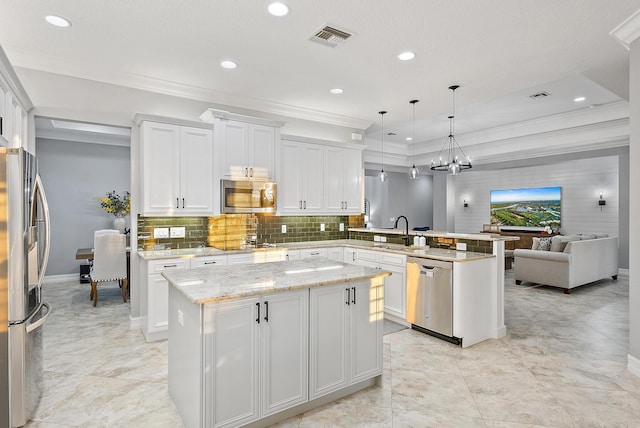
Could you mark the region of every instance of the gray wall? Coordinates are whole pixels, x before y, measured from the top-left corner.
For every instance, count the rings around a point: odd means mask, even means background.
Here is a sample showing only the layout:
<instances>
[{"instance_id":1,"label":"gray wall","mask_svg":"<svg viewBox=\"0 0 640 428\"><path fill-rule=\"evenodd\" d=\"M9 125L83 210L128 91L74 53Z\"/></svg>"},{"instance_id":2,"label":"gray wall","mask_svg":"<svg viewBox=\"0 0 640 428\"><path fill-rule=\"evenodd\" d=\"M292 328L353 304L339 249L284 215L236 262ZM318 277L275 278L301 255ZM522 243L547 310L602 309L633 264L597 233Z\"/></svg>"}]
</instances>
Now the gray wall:
<instances>
[{"instance_id":1,"label":"gray wall","mask_svg":"<svg viewBox=\"0 0 640 428\"><path fill-rule=\"evenodd\" d=\"M112 227L113 216L103 211L97 198L105 196L106 192L114 190L120 194L130 189L130 148L126 147L43 139L38 138L35 143L40 172L48 201L51 220L51 246L50 257L46 272L46 276L79 273L79 261L74 260L77 248L89 248L93 246L93 234L95 230ZM130 220L128 215L125 222L130 226Z\"/></svg>"},{"instance_id":2,"label":"gray wall","mask_svg":"<svg viewBox=\"0 0 640 428\"><path fill-rule=\"evenodd\" d=\"M390 218L396 218L401 215L405 215L409 221L409 228L427 226L433 228L433 181L431 176L421 176L417 179L411 180L407 173L395 172L388 172L389 178L385 183L381 183L378 178L379 171L373 170L365 170L365 198L370 202L371 212L369 224L373 227L393 227L394 223ZM404 221L399 224L404 228Z\"/></svg>"},{"instance_id":3,"label":"gray wall","mask_svg":"<svg viewBox=\"0 0 640 428\"><path fill-rule=\"evenodd\" d=\"M629 206L630 212L638 214L640 210L640 190L638 189L640 181L640 173L638 169L640 162L640 36L634 40L631 46L630 63L630 121L631 127L629 163L635 166L630 172L630 201ZM640 283L637 264L629 273L629 293L630 317L629 322L630 328L629 337L630 335L629 365L635 368L634 373L638 375L640 368L640 309ZM640 261L640 222L634 221L630 223L630 260Z\"/></svg>"}]
</instances>

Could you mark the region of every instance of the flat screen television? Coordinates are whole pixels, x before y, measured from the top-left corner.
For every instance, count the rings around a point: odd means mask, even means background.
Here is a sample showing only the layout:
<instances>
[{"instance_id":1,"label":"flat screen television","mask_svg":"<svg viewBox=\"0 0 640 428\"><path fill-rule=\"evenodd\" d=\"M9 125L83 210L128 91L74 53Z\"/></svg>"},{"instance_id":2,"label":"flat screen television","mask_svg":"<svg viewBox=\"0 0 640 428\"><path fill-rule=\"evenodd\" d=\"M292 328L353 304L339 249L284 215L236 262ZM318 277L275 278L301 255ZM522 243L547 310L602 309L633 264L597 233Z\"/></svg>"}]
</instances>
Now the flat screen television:
<instances>
[{"instance_id":1,"label":"flat screen television","mask_svg":"<svg viewBox=\"0 0 640 428\"><path fill-rule=\"evenodd\" d=\"M561 187L540 187L538 188L527 188L496 190L491 190L490 200L491 214L490 224L503 226L507 229L541 229L547 226L555 229L561 226Z\"/></svg>"}]
</instances>

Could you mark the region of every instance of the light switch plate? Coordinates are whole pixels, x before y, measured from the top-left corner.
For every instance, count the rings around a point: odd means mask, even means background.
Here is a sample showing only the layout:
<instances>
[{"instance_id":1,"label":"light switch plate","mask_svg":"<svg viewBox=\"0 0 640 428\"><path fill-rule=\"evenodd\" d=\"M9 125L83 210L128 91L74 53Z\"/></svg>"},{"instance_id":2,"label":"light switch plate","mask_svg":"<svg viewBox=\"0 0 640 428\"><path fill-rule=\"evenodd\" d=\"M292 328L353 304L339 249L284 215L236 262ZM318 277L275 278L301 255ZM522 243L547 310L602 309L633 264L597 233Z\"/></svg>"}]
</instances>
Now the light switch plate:
<instances>
[{"instance_id":1,"label":"light switch plate","mask_svg":"<svg viewBox=\"0 0 640 428\"><path fill-rule=\"evenodd\" d=\"M283 224L281 227L281 233L286 234L287 232L287 226Z\"/></svg>"},{"instance_id":2,"label":"light switch plate","mask_svg":"<svg viewBox=\"0 0 640 428\"><path fill-rule=\"evenodd\" d=\"M343 232L344 230L344 223L340 223L339 226L339 231Z\"/></svg>"},{"instance_id":3,"label":"light switch plate","mask_svg":"<svg viewBox=\"0 0 640 428\"><path fill-rule=\"evenodd\" d=\"M325 230L325 224L320 224L320 231L324 232Z\"/></svg>"},{"instance_id":4,"label":"light switch plate","mask_svg":"<svg viewBox=\"0 0 640 428\"><path fill-rule=\"evenodd\" d=\"M462 251L466 251L467 249L467 245L466 243L462 243L458 242L457 244L456 242L456 250Z\"/></svg>"},{"instance_id":5,"label":"light switch plate","mask_svg":"<svg viewBox=\"0 0 640 428\"><path fill-rule=\"evenodd\" d=\"M385 236L380 236L380 242L386 243L387 241L387 237Z\"/></svg>"},{"instance_id":6,"label":"light switch plate","mask_svg":"<svg viewBox=\"0 0 640 428\"><path fill-rule=\"evenodd\" d=\"M185 236L185 227L171 227L170 230L170 237L173 238L184 238Z\"/></svg>"},{"instance_id":7,"label":"light switch plate","mask_svg":"<svg viewBox=\"0 0 640 428\"><path fill-rule=\"evenodd\" d=\"M380 238L382 238L378 235L374 235L374 242L380 242Z\"/></svg>"},{"instance_id":8,"label":"light switch plate","mask_svg":"<svg viewBox=\"0 0 640 428\"><path fill-rule=\"evenodd\" d=\"M153 232L154 238L168 238L169 236L169 228L154 228Z\"/></svg>"}]
</instances>

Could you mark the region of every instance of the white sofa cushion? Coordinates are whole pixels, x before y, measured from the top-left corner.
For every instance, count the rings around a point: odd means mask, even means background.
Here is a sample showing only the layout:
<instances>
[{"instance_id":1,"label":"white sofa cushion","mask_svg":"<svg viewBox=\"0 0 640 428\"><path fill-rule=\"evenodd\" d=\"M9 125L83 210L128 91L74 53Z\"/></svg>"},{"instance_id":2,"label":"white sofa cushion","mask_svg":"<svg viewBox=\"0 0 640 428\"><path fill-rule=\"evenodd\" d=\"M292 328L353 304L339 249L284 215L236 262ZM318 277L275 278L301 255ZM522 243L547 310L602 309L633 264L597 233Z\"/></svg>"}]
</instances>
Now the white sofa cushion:
<instances>
[{"instance_id":1,"label":"white sofa cushion","mask_svg":"<svg viewBox=\"0 0 640 428\"><path fill-rule=\"evenodd\" d=\"M557 235L552 238L552 242L550 251L555 252L563 252L568 242L576 241L580 240L580 235Z\"/></svg>"}]
</instances>

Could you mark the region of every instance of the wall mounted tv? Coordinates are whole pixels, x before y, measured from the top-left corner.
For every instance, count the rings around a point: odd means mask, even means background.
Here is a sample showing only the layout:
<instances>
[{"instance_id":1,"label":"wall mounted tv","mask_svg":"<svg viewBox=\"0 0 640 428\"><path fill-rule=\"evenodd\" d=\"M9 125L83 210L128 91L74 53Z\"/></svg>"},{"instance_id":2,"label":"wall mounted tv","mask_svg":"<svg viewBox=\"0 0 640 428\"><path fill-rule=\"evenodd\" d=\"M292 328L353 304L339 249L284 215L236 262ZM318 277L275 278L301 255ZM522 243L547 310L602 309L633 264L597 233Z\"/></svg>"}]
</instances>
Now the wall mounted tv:
<instances>
[{"instance_id":1,"label":"wall mounted tv","mask_svg":"<svg viewBox=\"0 0 640 428\"><path fill-rule=\"evenodd\" d=\"M555 229L559 228L561 224L561 187L541 187L537 188L528 188L497 190L491 190L490 202L491 212L491 224L498 225L505 229L530 229L539 230L548 226Z\"/></svg>"}]
</instances>

